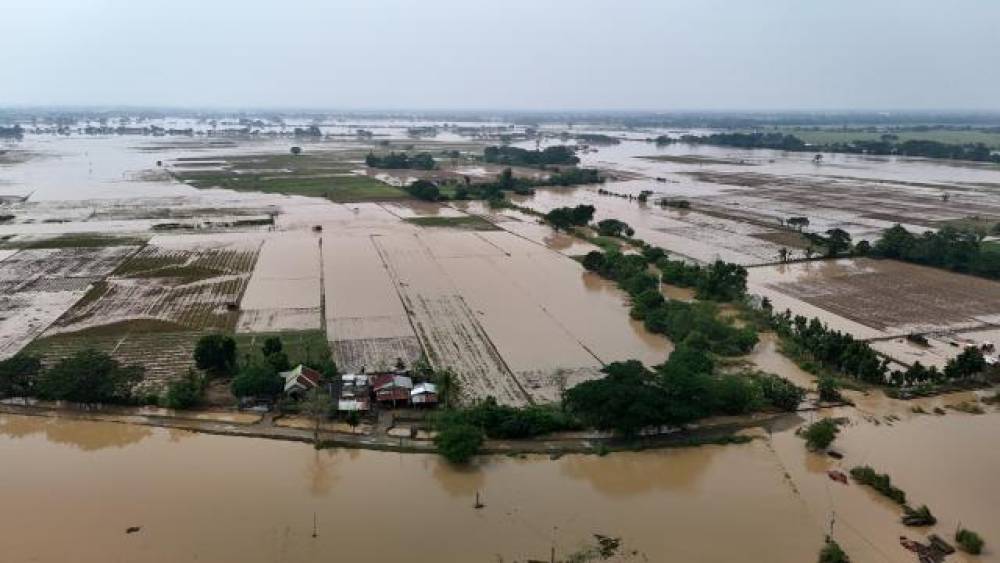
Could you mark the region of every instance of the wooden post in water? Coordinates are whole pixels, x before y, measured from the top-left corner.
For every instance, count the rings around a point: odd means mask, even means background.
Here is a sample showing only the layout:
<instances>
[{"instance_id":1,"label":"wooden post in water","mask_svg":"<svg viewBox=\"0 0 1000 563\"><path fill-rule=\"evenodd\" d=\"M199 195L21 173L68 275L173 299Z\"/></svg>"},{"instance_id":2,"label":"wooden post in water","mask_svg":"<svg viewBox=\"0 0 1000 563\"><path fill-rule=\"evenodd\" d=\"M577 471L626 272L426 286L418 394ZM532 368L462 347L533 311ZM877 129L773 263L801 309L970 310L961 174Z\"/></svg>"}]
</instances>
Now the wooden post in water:
<instances>
[{"instance_id":1,"label":"wooden post in water","mask_svg":"<svg viewBox=\"0 0 1000 563\"><path fill-rule=\"evenodd\" d=\"M313 532L311 537L316 538L318 537L317 516L315 511L314 512Z\"/></svg>"}]
</instances>

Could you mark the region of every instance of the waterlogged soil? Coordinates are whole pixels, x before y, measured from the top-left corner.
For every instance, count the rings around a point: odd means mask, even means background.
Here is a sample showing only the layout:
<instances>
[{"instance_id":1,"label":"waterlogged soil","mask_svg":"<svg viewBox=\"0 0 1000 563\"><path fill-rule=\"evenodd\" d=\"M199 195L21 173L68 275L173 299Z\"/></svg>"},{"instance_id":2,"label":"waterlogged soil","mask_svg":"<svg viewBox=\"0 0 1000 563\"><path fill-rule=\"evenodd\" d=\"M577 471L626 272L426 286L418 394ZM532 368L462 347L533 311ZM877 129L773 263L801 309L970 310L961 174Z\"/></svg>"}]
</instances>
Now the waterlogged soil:
<instances>
[{"instance_id":1,"label":"waterlogged soil","mask_svg":"<svg viewBox=\"0 0 1000 563\"><path fill-rule=\"evenodd\" d=\"M913 333L977 328L1000 321L1000 283L984 279L891 260L847 259L831 261L804 262L749 269L748 288L751 293L769 297L776 311L791 309L793 313L810 317L817 316L833 328L848 331L860 338L898 336Z\"/></svg>"}]
</instances>

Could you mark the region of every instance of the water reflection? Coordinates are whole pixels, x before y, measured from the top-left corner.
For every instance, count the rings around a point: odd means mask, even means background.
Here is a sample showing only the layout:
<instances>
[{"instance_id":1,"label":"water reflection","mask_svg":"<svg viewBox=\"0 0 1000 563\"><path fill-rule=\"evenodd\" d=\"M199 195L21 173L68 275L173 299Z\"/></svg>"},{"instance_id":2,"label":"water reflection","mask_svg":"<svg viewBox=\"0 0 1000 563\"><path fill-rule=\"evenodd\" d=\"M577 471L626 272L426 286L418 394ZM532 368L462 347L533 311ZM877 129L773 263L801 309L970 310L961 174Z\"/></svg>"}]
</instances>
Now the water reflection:
<instances>
[{"instance_id":1,"label":"water reflection","mask_svg":"<svg viewBox=\"0 0 1000 563\"><path fill-rule=\"evenodd\" d=\"M476 493L484 491L486 483L485 471L499 462L483 458L478 459L476 463L463 467L455 466L436 458L426 457L421 460L421 464L425 471L430 466L430 473L442 490L452 497L474 497Z\"/></svg>"},{"instance_id":2,"label":"water reflection","mask_svg":"<svg viewBox=\"0 0 1000 563\"><path fill-rule=\"evenodd\" d=\"M656 490L665 490L689 493L695 491L698 483L714 460L716 447L704 447L685 451L668 452L616 453L601 457L580 455L564 457L560 462L560 473L570 478L586 480L596 490L607 495L626 496L641 494Z\"/></svg>"},{"instance_id":3,"label":"water reflection","mask_svg":"<svg viewBox=\"0 0 1000 563\"><path fill-rule=\"evenodd\" d=\"M153 429L144 426L120 423L98 424L82 424L75 420L44 417L16 416L0 416L0 435L16 438L22 438L41 433L48 442L71 445L83 451L95 451L107 448L121 448L138 443L153 435ZM171 439L175 439L175 435L171 433Z\"/></svg>"}]
</instances>

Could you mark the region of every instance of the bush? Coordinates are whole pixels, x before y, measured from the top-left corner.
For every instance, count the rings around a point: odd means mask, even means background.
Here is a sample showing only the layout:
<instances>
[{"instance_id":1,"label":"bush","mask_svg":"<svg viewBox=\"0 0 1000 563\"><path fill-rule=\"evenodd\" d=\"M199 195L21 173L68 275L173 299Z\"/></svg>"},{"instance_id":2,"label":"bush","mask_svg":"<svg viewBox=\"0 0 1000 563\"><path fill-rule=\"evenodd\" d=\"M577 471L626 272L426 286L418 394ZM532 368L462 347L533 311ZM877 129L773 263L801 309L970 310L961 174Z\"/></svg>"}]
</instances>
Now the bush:
<instances>
[{"instance_id":1,"label":"bush","mask_svg":"<svg viewBox=\"0 0 1000 563\"><path fill-rule=\"evenodd\" d=\"M877 473L871 466L856 466L850 470L850 474L855 481L873 488L888 498L901 505L905 505L906 501L906 496L904 491L892 485L890 475Z\"/></svg>"},{"instance_id":2,"label":"bush","mask_svg":"<svg viewBox=\"0 0 1000 563\"><path fill-rule=\"evenodd\" d=\"M580 423L555 405L531 405L520 408L497 404L493 396L471 407L440 413L441 417L449 420L444 424L466 424L482 429L488 437L500 439L522 439L565 430L580 429Z\"/></svg>"},{"instance_id":3,"label":"bush","mask_svg":"<svg viewBox=\"0 0 1000 563\"><path fill-rule=\"evenodd\" d=\"M970 554L977 555L981 554L984 544L984 542L980 536L975 532L961 527L956 533L955 538L956 542L962 550Z\"/></svg>"},{"instance_id":4,"label":"bush","mask_svg":"<svg viewBox=\"0 0 1000 563\"><path fill-rule=\"evenodd\" d=\"M441 198L438 186L431 182L426 180L416 180L406 188L407 192L415 198L427 201L437 201Z\"/></svg>"},{"instance_id":5,"label":"bush","mask_svg":"<svg viewBox=\"0 0 1000 563\"><path fill-rule=\"evenodd\" d=\"M163 406L173 409L187 409L198 405L202 400L204 393L204 380L191 370L185 377L179 380L171 382L168 386L166 394L163 401Z\"/></svg>"},{"instance_id":6,"label":"bush","mask_svg":"<svg viewBox=\"0 0 1000 563\"><path fill-rule=\"evenodd\" d=\"M745 414L759 408L763 402L761 388L751 379L743 375L722 375L718 380L714 391L716 407L725 414L734 415Z\"/></svg>"},{"instance_id":7,"label":"bush","mask_svg":"<svg viewBox=\"0 0 1000 563\"><path fill-rule=\"evenodd\" d=\"M283 392L284 382L271 365L263 362L253 362L242 370L233 380L231 384L231 390L236 397L249 397L272 398Z\"/></svg>"},{"instance_id":8,"label":"bush","mask_svg":"<svg viewBox=\"0 0 1000 563\"><path fill-rule=\"evenodd\" d=\"M922 505L916 509L904 505L904 515L902 519L902 524L909 526L931 526L936 524L937 520L926 505Z\"/></svg>"},{"instance_id":9,"label":"bush","mask_svg":"<svg viewBox=\"0 0 1000 563\"><path fill-rule=\"evenodd\" d=\"M48 399L70 401L89 404L107 402L126 402L130 400L132 387L142 379L143 370L141 366L122 366L107 354L89 348L61 360L53 367L43 372L38 382L39 395Z\"/></svg>"},{"instance_id":10,"label":"bush","mask_svg":"<svg viewBox=\"0 0 1000 563\"><path fill-rule=\"evenodd\" d=\"M19 354L0 362L0 398L12 396L30 396L33 392L37 376L41 370L41 364L38 358L21 354Z\"/></svg>"},{"instance_id":11,"label":"bush","mask_svg":"<svg viewBox=\"0 0 1000 563\"><path fill-rule=\"evenodd\" d=\"M236 365L236 343L232 337L220 334L212 334L201 337L197 342L194 353L194 357L197 367L215 375L230 374Z\"/></svg>"},{"instance_id":12,"label":"bush","mask_svg":"<svg viewBox=\"0 0 1000 563\"><path fill-rule=\"evenodd\" d=\"M808 426L803 434L809 448L815 450L822 450L827 448L835 439L840 430L837 425L832 419L824 419L813 423Z\"/></svg>"},{"instance_id":13,"label":"bush","mask_svg":"<svg viewBox=\"0 0 1000 563\"><path fill-rule=\"evenodd\" d=\"M819 563L848 563L851 561L846 554L835 541L828 537L819 555Z\"/></svg>"},{"instance_id":14,"label":"bush","mask_svg":"<svg viewBox=\"0 0 1000 563\"><path fill-rule=\"evenodd\" d=\"M771 374L759 374L754 376L760 387L764 400L769 404L776 408L784 411L793 412L797 410L805 395L805 390L799 387L779 376Z\"/></svg>"},{"instance_id":15,"label":"bush","mask_svg":"<svg viewBox=\"0 0 1000 563\"><path fill-rule=\"evenodd\" d=\"M829 402L839 402L842 398L839 391L839 387L835 379L832 376L824 375L819 377L817 383L817 389L820 401Z\"/></svg>"},{"instance_id":16,"label":"bush","mask_svg":"<svg viewBox=\"0 0 1000 563\"><path fill-rule=\"evenodd\" d=\"M467 424L449 424L441 428L434 440L440 454L452 463L461 464L467 463L478 451L483 441L483 434L477 427Z\"/></svg>"}]
</instances>

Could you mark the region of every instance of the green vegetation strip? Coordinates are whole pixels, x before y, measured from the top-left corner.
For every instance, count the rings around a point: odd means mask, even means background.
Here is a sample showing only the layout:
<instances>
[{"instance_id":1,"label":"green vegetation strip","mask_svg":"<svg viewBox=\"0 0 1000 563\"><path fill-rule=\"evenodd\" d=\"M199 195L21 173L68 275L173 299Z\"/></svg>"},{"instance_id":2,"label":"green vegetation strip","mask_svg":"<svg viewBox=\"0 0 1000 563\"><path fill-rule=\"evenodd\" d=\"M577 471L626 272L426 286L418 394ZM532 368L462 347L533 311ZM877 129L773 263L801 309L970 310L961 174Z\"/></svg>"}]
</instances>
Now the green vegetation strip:
<instances>
[{"instance_id":1,"label":"green vegetation strip","mask_svg":"<svg viewBox=\"0 0 1000 563\"><path fill-rule=\"evenodd\" d=\"M404 220L409 223L424 227L435 227L482 231L501 230L497 226L483 218L476 216L463 216L459 217L424 217L408 218Z\"/></svg>"}]
</instances>

